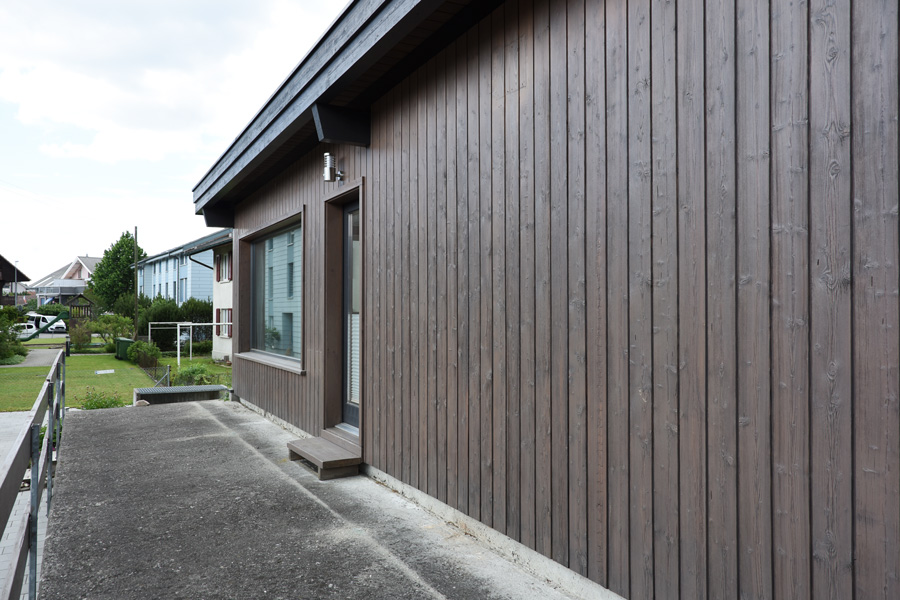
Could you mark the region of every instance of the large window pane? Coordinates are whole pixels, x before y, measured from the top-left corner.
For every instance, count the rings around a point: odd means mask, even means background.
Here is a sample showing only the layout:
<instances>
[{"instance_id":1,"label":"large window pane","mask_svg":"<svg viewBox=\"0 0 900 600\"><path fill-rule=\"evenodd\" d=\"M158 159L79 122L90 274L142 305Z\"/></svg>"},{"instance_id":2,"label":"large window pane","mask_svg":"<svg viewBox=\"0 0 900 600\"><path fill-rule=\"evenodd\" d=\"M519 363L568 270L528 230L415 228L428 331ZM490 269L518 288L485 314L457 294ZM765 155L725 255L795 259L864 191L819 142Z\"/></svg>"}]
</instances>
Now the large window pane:
<instances>
[{"instance_id":1,"label":"large window pane","mask_svg":"<svg viewBox=\"0 0 900 600\"><path fill-rule=\"evenodd\" d=\"M254 242L252 248L252 313L251 330L252 348L298 359L302 359L302 292L303 288L302 273L302 226L298 223Z\"/></svg>"}]
</instances>

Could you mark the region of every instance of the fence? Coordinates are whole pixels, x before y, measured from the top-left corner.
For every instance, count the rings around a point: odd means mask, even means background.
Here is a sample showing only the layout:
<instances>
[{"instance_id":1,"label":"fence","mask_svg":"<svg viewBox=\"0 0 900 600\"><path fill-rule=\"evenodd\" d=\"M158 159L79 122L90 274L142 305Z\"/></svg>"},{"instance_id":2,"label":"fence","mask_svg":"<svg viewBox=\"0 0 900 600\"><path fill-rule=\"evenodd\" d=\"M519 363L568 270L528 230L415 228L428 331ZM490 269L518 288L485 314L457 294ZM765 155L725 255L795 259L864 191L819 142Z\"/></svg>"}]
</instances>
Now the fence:
<instances>
[{"instance_id":1,"label":"fence","mask_svg":"<svg viewBox=\"0 0 900 600\"><path fill-rule=\"evenodd\" d=\"M0 523L22 533L14 549L10 573L0 593L0 599L19 598L26 565L29 565L29 598L33 600L37 593L37 534L38 510L44 486L47 490L47 512L51 508L54 453L58 451L64 417L66 365L64 351L60 351L53 363L46 379L25 423L0 467ZM31 470L31 490L30 510L19 521L8 523L29 461ZM41 444L41 425L49 412L46 434Z\"/></svg>"},{"instance_id":2,"label":"fence","mask_svg":"<svg viewBox=\"0 0 900 600\"><path fill-rule=\"evenodd\" d=\"M157 364L156 366L139 366L154 382L154 387L168 387L171 385L170 372L170 366L167 365L163 366Z\"/></svg>"}]
</instances>

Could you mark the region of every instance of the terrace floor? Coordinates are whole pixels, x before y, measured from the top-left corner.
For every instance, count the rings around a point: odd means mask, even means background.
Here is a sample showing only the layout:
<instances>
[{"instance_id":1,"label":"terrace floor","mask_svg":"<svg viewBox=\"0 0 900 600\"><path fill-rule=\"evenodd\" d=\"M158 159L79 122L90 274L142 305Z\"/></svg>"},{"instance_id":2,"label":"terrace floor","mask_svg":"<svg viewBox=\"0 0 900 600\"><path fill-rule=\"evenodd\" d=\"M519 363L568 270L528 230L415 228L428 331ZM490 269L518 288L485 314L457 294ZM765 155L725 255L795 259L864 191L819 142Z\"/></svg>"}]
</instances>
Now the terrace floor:
<instances>
[{"instance_id":1,"label":"terrace floor","mask_svg":"<svg viewBox=\"0 0 900 600\"><path fill-rule=\"evenodd\" d=\"M394 598L566 598L570 597L496 554L488 547L366 476L322 481L302 466L289 460L286 443L295 436L236 402L208 401L76 412L67 415L41 571L41 599L99 598Z\"/></svg>"}]
</instances>

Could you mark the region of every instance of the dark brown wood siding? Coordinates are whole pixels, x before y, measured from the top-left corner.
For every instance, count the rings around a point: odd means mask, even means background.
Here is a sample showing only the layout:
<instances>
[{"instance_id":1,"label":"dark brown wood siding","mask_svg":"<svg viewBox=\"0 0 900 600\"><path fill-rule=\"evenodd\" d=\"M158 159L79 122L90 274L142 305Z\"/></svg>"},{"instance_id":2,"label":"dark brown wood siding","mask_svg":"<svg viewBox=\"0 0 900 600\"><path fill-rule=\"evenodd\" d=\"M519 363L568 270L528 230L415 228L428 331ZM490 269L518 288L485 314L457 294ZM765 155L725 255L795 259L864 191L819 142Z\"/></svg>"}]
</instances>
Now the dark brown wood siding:
<instances>
[{"instance_id":1,"label":"dark brown wood siding","mask_svg":"<svg viewBox=\"0 0 900 600\"><path fill-rule=\"evenodd\" d=\"M362 425L365 461L627 597L644 598L900 598L900 305L898 9L895 1L815 0L804 2L525 0L506 3L414 72L373 106L371 147L322 146L237 207L238 282L248 275L243 238L305 210L305 376L235 357L237 394L315 435L322 424L323 198L336 188L321 179L321 152L334 151L349 180L364 177L364 365ZM246 290L237 292L236 316L246 324ZM246 351L243 323L234 339Z\"/></svg>"}]
</instances>

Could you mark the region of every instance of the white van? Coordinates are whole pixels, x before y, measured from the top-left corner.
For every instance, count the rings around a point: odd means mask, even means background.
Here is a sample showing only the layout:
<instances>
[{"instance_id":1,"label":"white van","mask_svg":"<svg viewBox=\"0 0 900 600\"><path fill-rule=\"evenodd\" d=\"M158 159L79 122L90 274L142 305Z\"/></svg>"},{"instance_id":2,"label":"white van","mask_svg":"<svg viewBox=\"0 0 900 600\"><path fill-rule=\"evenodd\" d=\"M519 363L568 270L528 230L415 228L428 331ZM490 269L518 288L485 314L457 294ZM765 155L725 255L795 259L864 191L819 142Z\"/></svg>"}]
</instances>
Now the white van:
<instances>
[{"instance_id":1,"label":"white van","mask_svg":"<svg viewBox=\"0 0 900 600\"><path fill-rule=\"evenodd\" d=\"M47 325L57 317L54 316L42 315L32 312L27 313L28 322L33 324L35 328L39 329ZM60 320L52 326L52 331L66 331L66 327L64 321Z\"/></svg>"}]
</instances>

